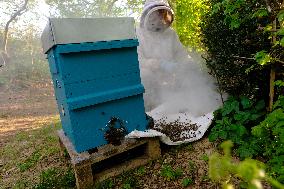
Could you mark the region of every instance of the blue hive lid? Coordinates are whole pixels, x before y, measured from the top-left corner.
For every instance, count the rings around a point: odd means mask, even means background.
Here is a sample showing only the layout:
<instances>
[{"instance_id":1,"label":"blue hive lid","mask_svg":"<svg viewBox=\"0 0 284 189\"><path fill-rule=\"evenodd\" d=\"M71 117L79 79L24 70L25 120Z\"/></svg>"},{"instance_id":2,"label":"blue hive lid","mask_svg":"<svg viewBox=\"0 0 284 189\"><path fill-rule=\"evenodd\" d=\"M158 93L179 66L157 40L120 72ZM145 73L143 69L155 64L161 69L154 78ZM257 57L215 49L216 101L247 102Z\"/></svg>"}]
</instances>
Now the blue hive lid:
<instances>
[{"instance_id":1,"label":"blue hive lid","mask_svg":"<svg viewBox=\"0 0 284 189\"><path fill-rule=\"evenodd\" d=\"M41 36L42 44L44 53L47 53L49 49L56 45L61 44L81 43L86 42L91 42L108 41L117 40L136 39L135 27L135 23L134 18L126 17L121 17L117 18L49 18L49 21Z\"/></svg>"}]
</instances>

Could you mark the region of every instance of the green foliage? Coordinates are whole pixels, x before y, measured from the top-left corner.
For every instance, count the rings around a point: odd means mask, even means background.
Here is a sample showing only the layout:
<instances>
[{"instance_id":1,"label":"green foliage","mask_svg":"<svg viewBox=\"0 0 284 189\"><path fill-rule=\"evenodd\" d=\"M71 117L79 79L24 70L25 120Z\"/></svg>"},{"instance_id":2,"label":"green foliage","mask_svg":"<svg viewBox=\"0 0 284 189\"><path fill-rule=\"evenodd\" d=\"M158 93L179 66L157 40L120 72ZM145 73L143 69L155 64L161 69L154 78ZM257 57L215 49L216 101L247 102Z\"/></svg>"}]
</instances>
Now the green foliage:
<instances>
[{"instance_id":1,"label":"green foliage","mask_svg":"<svg viewBox=\"0 0 284 189\"><path fill-rule=\"evenodd\" d=\"M174 169L169 165L164 165L161 170L161 176L165 177L166 180L169 181L178 179L183 174L181 169L179 168L175 170L176 169Z\"/></svg>"},{"instance_id":2,"label":"green foliage","mask_svg":"<svg viewBox=\"0 0 284 189\"><path fill-rule=\"evenodd\" d=\"M125 178L127 179L123 182L122 189L130 189L137 188L138 186L138 182L137 178L136 178L132 176L127 177L129 178Z\"/></svg>"},{"instance_id":3,"label":"green foliage","mask_svg":"<svg viewBox=\"0 0 284 189\"><path fill-rule=\"evenodd\" d=\"M246 96L252 96L259 99L263 99L268 94L269 88L269 73L268 69L265 65L281 61L283 62L284 57L282 44L284 43L284 39L280 37L281 31L277 32L273 32L272 22L281 3L269 2L269 6L273 8L272 12L268 11L266 1L262 0L260 1L230 0L209 0L210 8L209 13L204 18L201 26L202 32L202 41L208 53L206 57L207 66L212 70L212 74L217 77L221 90L235 96L245 95ZM271 43L271 37L277 33L277 42L274 44ZM282 20L282 14L278 14L278 19ZM278 23L278 28L283 28L280 23Z\"/></svg>"},{"instance_id":4,"label":"green foliage","mask_svg":"<svg viewBox=\"0 0 284 189\"><path fill-rule=\"evenodd\" d=\"M95 187L95 189L111 189L115 186L113 181L110 179L108 179L104 181L100 183L98 183Z\"/></svg>"},{"instance_id":5,"label":"green foliage","mask_svg":"<svg viewBox=\"0 0 284 189\"><path fill-rule=\"evenodd\" d=\"M280 80L278 80L274 82L274 85L280 87L284 87L284 81Z\"/></svg>"},{"instance_id":6,"label":"green foliage","mask_svg":"<svg viewBox=\"0 0 284 189\"><path fill-rule=\"evenodd\" d=\"M86 17L96 17L119 16L126 16L127 12L130 11L134 13L138 13L138 14L142 11L143 5L144 0L128 0L123 2L117 3L116 2L118 1L108 0L67 0L63 1L57 0L46 0L46 3L57 10L57 14L54 16L61 17L79 17L77 18Z\"/></svg>"},{"instance_id":7,"label":"green foliage","mask_svg":"<svg viewBox=\"0 0 284 189\"><path fill-rule=\"evenodd\" d=\"M146 173L145 168L144 166L140 167L139 167L136 172L136 173L138 176L142 176Z\"/></svg>"},{"instance_id":8,"label":"green foliage","mask_svg":"<svg viewBox=\"0 0 284 189\"><path fill-rule=\"evenodd\" d=\"M237 151L242 158L246 157L250 157L254 155L259 149L257 144L252 145L250 135L251 126L259 123L262 119L265 113L265 105L264 101L255 102L246 97L235 98L231 97L224 103L224 107L214 112L215 118L215 124L211 131L209 135L209 141L224 140L232 140L237 146ZM249 143L251 145L246 145Z\"/></svg>"},{"instance_id":9,"label":"green foliage","mask_svg":"<svg viewBox=\"0 0 284 189\"><path fill-rule=\"evenodd\" d=\"M42 172L41 176L40 177L40 183L35 186L34 188L37 189L43 189L62 188L73 188L75 185L75 176L72 169L70 168L66 171L61 170L52 168L51 168Z\"/></svg>"},{"instance_id":10,"label":"green foliage","mask_svg":"<svg viewBox=\"0 0 284 189\"><path fill-rule=\"evenodd\" d=\"M256 56L254 57L257 62L258 63L263 66L264 65L265 65L270 62L271 62L271 58L269 54L267 54L267 52L263 50L263 51L258 52L254 55Z\"/></svg>"},{"instance_id":11,"label":"green foliage","mask_svg":"<svg viewBox=\"0 0 284 189\"><path fill-rule=\"evenodd\" d=\"M41 155L39 151L35 151L32 155L23 162L18 164L18 168L20 169L20 172L23 172L31 168L32 167L40 160L41 156Z\"/></svg>"},{"instance_id":12,"label":"green foliage","mask_svg":"<svg viewBox=\"0 0 284 189\"><path fill-rule=\"evenodd\" d=\"M201 31L200 24L202 21L202 17L206 14L207 14L209 9L208 0L176 0L174 5L175 9L175 22L174 27L176 30L182 43L187 47L190 49L194 49L198 51L203 51L204 49L201 42Z\"/></svg>"},{"instance_id":13,"label":"green foliage","mask_svg":"<svg viewBox=\"0 0 284 189\"><path fill-rule=\"evenodd\" d=\"M209 158L207 154L203 154L201 158L203 161L208 162L209 160Z\"/></svg>"},{"instance_id":14,"label":"green foliage","mask_svg":"<svg viewBox=\"0 0 284 189\"><path fill-rule=\"evenodd\" d=\"M215 112L215 124L211 131L209 138L210 141L221 140L221 141L230 140L236 144L235 151L242 159L256 157L261 157L266 160L267 168L268 173L279 181L284 183L284 109L284 97L281 95L274 105L274 110L265 117L263 115L264 108L265 106L263 101L255 103L248 99L243 97L238 100L230 98L225 104L223 108ZM223 171L228 170L225 167Z\"/></svg>"},{"instance_id":15,"label":"green foliage","mask_svg":"<svg viewBox=\"0 0 284 189\"><path fill-rule=\"evenodd\" d=\"M284 185L281 185L280 183L266 175L264 171L264 164L256 160L250 159L246 159L238 163L233 163L231 153L231 148L233 147L233 143L231 141L227 141L223 143L222 142L221 146L224 152L224 155L219 155L221 154L216 153L210 156L209 163L209 177L214 181L223 184L223 188L234 188L230 182L232 177L237 177L243 180L246 184L246 188L251 189L258 189L263 188L261 181L268 181L272 185L277 188L283 189Z\"/></svg>"},{"instance_id":16,"label":"green foliage","mask_svg":"<svg viewBox=\"0 0 284 189\"><path fill-rule=\"evenodd\" d=\"M284 97L280 96L278 101L274 105L274 111L267 115L266 119L256 126L252 128L252 132L253 136L262 139L258 142L263 150L263 156L269 160L267 162L268 166L268 170L271 175L277 178L277 181L284 182Z\"/></svg>"},{"instance_id":17,"label":"green foliage","mask_svg":"<svg viewBox=\"0 0 284 189\"><path fill-rule=\"evenodd\" d=\"M190 160L188 164L189 166L189 171L193 173L195 171L196 167L195 163L191 160Z\"/></svg>"},{"instance_id":18,"label":"green foliage","mask_svg":"<svg viewBox=\"0 0 284 189\"><path fill-rule=\"evenodd\" d=\"M187 187L195 183L194 182L191 178L184 178L182 181L182 185L183 187Z\"/></svg>"}]
</instances>

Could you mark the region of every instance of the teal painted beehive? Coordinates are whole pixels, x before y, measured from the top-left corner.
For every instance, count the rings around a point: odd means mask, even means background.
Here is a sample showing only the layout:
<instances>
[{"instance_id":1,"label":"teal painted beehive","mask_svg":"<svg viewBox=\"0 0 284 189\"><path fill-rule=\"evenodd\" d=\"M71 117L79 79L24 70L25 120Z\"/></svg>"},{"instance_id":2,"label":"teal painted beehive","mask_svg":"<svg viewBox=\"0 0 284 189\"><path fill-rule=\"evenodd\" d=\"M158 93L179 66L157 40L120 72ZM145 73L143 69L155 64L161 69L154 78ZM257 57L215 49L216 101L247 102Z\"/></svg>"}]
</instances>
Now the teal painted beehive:
<instances>
[{"instance_id":1,"label":"teal painted beehive","mask_svg":"<svg viewBox=\"0 0 284 189\"><path fill-rule=\"evenodd\" d=\"M81 152L95 148L108 143L119 144L120 140L128 133L134 130L145 130L148 123L145 112L143 96L144 88L141 82L137 50L138 42L135 33L134 18L95 18L93 19L50 19L48 25L42 35L43 48L47 56L54 86L55 93L63 129L66 135L72 142L77 152Z\"/></svg>"}]
</instances>

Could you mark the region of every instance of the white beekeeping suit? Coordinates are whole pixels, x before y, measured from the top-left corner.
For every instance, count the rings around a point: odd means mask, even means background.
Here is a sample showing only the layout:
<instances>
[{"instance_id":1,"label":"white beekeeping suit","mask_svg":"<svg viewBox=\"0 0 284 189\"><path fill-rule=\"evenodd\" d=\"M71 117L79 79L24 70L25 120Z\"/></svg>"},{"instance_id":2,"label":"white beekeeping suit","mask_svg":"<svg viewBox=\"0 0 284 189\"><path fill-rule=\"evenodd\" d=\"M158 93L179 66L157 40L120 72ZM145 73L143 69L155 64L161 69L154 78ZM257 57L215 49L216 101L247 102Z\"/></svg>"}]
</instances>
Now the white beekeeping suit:
<instances>
[{"instance_id":1,"label":"white beekeeping suit","mask_svg":"<svg viewBox=\"0 0 284 189\"><path fill-rule=\"evenodd\" d=\"M212 112L218 108L222 103L214 79L205 71L201 69L201 65L188 55L187 51L183 46L174 30L170 27L174 18L174 14L166 0L148 0L145 4L143 12L140 21L140 25L137 29L137 34L139 41L139 46L138 50L142 81L145 87L146 91L144 96L146 107L150 116L157 120L164 118L166 122L170 123L178 119L183 122L190 121L200 125L199 129L191 136L187 139L181 137L183 141L188 142L200 139L208 128L213 117ZM129 137L152 136L160 136L165 143L170 144L181 144L171 142L167 137L160 133L134 133L129 134ZM183 134L188 135L187 130Z\"/></svg>"},{"instance_id":2,"label":"white beekeeping suit","mask_svg":"<svg viewBox=\"0 0 284 189\"><path fill-rule=\"evenodd\" d=\"M137 35L139 40L139 44L138 50L140 65L142 76L142 80L146 88L145 101L147 110L148 110L162 103L161 101L160 94L162 92L163 84L170 83L172 79L172 71L177 65L175 64L179 64L182 62L175 59L178 57L183 57L187 58L187 52L179 41L178 37L174 30L169 26L172 24L174 16L172 10L166 1L160 0L148 0L145 4L144 9L140 21L140 25L137 29ZM165 21L161 12L167 16L167 22Z\"/></svg>"}]
</instances>

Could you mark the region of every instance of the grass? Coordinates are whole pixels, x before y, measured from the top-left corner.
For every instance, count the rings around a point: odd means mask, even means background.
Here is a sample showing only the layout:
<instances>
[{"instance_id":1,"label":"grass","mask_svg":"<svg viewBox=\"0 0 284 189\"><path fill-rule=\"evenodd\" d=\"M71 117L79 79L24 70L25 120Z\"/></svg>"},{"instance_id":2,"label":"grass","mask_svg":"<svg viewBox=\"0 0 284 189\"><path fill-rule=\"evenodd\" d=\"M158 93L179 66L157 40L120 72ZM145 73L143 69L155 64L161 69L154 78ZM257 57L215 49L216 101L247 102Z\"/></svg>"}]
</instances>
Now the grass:
<instances>
[{"instance_id":1,"label":"grass","mask_svg":"<svg viewBox=\"0 0 284 189\"><path fill-rule=\"evenodd\" d=\"M182 176L183 172L184 171L180 168L174 169L169 165L164 165L161 170L161 176L162 176L168 181L175 180Z\"/></svg>"},{"instance_id":2,"label":"grass","mask_svg":"<svg viewBox=\"0 0 284 189\"><path fill-rule=\"evenodd\" d=\"M56 131L62 127L57 116L50 119L54 123L50 125L43 125L38 129L18 132L16 135L8 137L6 145L0 148L0 161L4 164L0 168L0 172L2 172L0 179L0 185L4 188L17 188L15 189L34 188L44 189L53 188L73 188L75 185L75 179L74 174L70 166L61 155ZM36 126L37 129L40 126Z\"/></svg>"},{"instance_id":3,"label":"grass","mask_svg":"<svg viewBox=\"0 0 284 189\"><path fill-rule=\"evenodd\" d=\"M40 182L34 186L35 189L39 189L56 188L74 188L75 184L75 178L73 170L74 169L68 168L67 171L63 171L62 169L51 168L42 172L40 176Z\"/></svg>"},{"instance_id":4,"label":"grass","mask_svg":"<svg viewBox=\"0 0 284 189\"><path fill-rule=\"evenodd\" d=\"M187 187L193 184L195 182L190 178L184 178L182 181L182 185L183 187Z\"/></svg>"}]
</instances>

